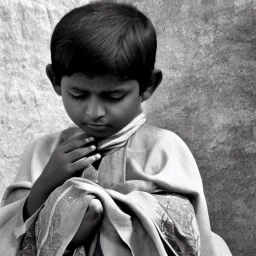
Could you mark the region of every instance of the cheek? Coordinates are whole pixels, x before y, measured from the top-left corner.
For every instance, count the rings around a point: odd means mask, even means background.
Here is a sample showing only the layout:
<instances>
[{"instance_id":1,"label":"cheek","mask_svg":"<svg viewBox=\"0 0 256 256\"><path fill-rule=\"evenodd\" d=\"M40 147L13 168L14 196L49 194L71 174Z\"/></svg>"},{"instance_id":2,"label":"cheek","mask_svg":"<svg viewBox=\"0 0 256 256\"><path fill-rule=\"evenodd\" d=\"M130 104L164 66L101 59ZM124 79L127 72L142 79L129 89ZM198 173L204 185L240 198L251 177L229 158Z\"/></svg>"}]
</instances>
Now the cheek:
<instances>
[{"instance_id":1,"label":"cheek","mask_svg":"<svg viewBox=\"0 0 256 256\"><path fill-rule=\"evenodd\" d=\"M137 94L132 97L128 99L130 100L128 101L127 102L125 108L126 111L131 112L136 112L136 114L139 107L140 107L141 103L140 97Z\"/></svg>"},{"instance_id":2,"label":"cheek","mask_svg":"<svg viewBox=\"0 0 256 256\"><path fill-rule=\"evenodd\" d=\"M125 122L129 121L134 118L136 114L137 114L140 107L140 101L138 98L134 98L132 97L124 101L119 104L112 106L111 109L112 117L116 119L119 119L122 123Z\"/></svg>"},{"instance_id":3,"label":"cheek","mask_svg":"<svg viewBox=\"0 0 256 256\"><path fill-rule=\"evenodd\" d=\"M78 119L80 114L79 115L80 111L79 104L78 104L72 100L68 98L64 97L63 98L63 104L66 111L66 112L70 118L74 121Z\"/></svg>"}]
</instances>

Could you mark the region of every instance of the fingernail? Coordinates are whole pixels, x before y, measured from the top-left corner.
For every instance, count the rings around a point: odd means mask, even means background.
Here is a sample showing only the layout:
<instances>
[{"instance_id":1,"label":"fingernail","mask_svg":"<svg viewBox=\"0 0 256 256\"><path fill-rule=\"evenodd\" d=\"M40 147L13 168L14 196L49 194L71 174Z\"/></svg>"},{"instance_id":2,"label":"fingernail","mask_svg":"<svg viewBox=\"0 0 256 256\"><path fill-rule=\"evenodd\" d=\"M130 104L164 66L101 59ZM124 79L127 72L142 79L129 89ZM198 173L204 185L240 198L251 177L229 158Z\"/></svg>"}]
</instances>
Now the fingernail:
<instances>
[{"instance_id":1,"label":"fingernail","mask_svg":"<svg viewBox=\"0 0 256 256\"><path fill-rule=\"evenodd\" d=\"M96 148L96 147L97 146L93 145L89 147L93 150L97 149Z\"/></svg>"},{"instance_id":2,"label":"fingernail","mask_svg":"<svg viewBox=\"0 0 256 256\"><path fill-rule=\"evenodd\" d=\"M98 152L95 156L95 159L100 159L101 157L101 156Z\"/></svg>"},{"instance_id":3,"label":"fingernail","mask_svg":"<svg viewBox=\"0 0 256 256\"><path fill-rule=\"evenodd\" d=\"M87 143L94 141L94 138L92 137L88 137L90 138L86 138L85 141Z\"/></svg>"}]
</instances>

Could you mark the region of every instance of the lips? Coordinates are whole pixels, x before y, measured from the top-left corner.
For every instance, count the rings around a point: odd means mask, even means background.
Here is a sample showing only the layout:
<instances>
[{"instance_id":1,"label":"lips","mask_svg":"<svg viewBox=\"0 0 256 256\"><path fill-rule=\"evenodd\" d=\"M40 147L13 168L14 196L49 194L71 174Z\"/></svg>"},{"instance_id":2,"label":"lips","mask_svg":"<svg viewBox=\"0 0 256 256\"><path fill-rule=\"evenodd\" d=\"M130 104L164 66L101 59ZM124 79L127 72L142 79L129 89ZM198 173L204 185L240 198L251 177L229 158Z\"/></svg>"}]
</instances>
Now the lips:
<instances>
[{"instance_id":1,"label":"lips","mask_svg":"<svg viewBox=\"0 0 256 256\"><path fill-rule=\"evenodd\" d=\"M100 124L88 123L89 124L85 124L92 127L103 127L108 126L104 124Z\"/></svg>"},{"instance_id":2,"label":"lips","mask_svg":"<svg viewBox=\"0 0 256 256\"><path fill-rule=\"evenodd\" d=\"M98 123L85 123L85 125L88 129L93 130L102 130L107 128L107 125L106 124Z\"/></svg>"}]
</instances>

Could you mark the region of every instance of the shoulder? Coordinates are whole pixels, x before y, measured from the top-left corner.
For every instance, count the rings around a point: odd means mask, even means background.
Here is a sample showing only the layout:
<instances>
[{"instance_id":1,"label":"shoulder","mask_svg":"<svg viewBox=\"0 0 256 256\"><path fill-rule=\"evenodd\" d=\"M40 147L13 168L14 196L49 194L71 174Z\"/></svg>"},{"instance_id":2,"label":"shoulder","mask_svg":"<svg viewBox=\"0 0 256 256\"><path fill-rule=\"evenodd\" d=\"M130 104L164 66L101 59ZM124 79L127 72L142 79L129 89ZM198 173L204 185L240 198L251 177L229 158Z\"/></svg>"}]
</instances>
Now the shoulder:
<instances>
[{"instance_id":1,"label":"shoulder","mask_svg":"<svg viewBox=\"0 0 256 256\"><path fill-rule=\"evenodd\" d=\"M143 124L140 128L135 134L132 139L131 142L132 144L136 143L136 144L141 146L146 149L151 149L155 147L160 148L166 148L170 149L176 147L187 147L184 141L175 133L169 130L153 126L147 124Z\"/></svg>"},{"instance_id":2,"label":"shoulder","mask_svg":"<svg viewBox=\"0 0 256 256\"><path fill-rule=\"evenodd\" d=\"M179 138L179 136L175 133L169 130L161 128L147 124L145 124L141 126L140 130L142 133L146 133L146 135L150 135L154 137L151 137L156 139L158 139L156 140L163 138L161 137L166 137Z\"/></svg>"},{"instance_id":3,"label":"shoulder","mask_svg":"<svg viewBox=\"0 0 256 256\"><path fill-rule=\"evenodd\" d=\"M140 164L145 173L156 174L161 171L165 175L172 175L169 173L176 173L177 177L183 173L190 173L191 176L201 179L198 171L197 165L193 156L190 150L183 140L176 134L172 131L152 126L146 124L141 126L131 139L127 149L127 162L136 161Z\"/></svg>"}]
</instances>

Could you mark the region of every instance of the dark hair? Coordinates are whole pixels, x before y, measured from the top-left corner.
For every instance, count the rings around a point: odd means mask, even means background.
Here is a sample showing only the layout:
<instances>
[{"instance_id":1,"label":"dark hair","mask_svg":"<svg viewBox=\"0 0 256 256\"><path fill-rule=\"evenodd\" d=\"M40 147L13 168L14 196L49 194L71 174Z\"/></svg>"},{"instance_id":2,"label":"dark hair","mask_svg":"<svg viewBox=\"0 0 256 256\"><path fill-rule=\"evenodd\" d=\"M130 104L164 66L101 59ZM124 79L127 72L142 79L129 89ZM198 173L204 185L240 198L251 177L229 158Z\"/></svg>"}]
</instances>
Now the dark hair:
<instances>
[{"instance_id":1,"label":"dark hair","mask_svg":"<svg viewBox=\"0 0 256 256\"><path fill-rule=\"evenodd\" d=\"M51 40L51 51L52 67L56 77L56 84L60 84L62 76L69 76L75 73L82 73L90 77L101 75L109 74L118 76L123 79L133 79L137 80L140 86L140 93L144 91L151 76L151 72L154 68L157 44L156 33L154 27L149 19L141 12L133 6L124 3L108 2L93 2L75 9L66 14L59 22L54 29Z\"/></svg>"}]
</instances>

